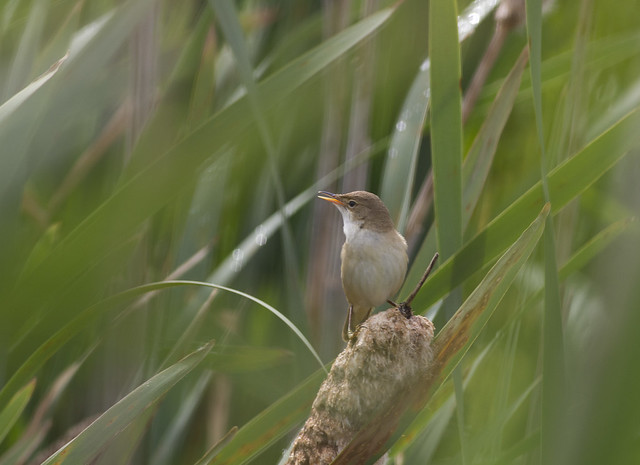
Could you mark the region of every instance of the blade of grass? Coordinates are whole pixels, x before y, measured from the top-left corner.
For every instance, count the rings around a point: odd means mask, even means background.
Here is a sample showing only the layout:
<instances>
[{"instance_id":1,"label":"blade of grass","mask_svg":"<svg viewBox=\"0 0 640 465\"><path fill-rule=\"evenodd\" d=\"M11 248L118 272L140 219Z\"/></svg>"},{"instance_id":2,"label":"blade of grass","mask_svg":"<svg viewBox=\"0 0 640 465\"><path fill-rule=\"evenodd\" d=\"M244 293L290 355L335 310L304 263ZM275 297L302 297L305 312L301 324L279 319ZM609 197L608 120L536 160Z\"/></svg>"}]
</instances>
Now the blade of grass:
<instances>
[{"instance_id":1,"label":"blade of grass","mask_svg":"<svg viewBox=\"0 0 640 465\"><path fill-rule=\"evenodd\" d=\"M41 39L48 7L46 0L35 0L29 10L29 16L25 26L8 75L5 88L3 101L7 99L24 86L25 82L29 79L35 59L38 45Z\"/></svg>"},{"instance_id":2,"label":"blade of grass","mask_svg":"<svg viewBox=\"0 0 640 465\"><path fill-rule=\"evenodd\" d=\"M0 412L0 445L4 439L20 416L28 403L34 390L36 383L35 379L25 385L20 390L16 392L8 403Z\"/></svg>"},{"instance_id":3,"label":"blade of grass","mask_svg":"<svg viewBox=\"0 0 640 465\"><path fill-rule=\"evenodd\" d=\"M458 38L456 2L429 2L429 57L431 62L430 77L432 109L431 114L431 148L434 194L435 226L438 250L444 261L453 255L462 245L462 116L461 107L462 99L460 85L461 74L460 51ZM464 431L464 411L462 374L458 368L453 375L455 394L458 431L462 456L462 464L466 463L466 441ZM459 288L452 287L444 303L444 312L439 313L449 319L462 302L462 296ZM437 327L439 321L434 321Z\"/></svg>"},{"instance_id":4,"label":"blade of grass","mask_svg":"<svg viewBox=\"0 0 640 465\"><path fill-rule=\"evenodd\" d=\"M146 411L153 408L166 392L200 363L211 349L213 344L209 343L148 380L110 408L77 436L45 461L44 465L60 464L89 463L101 452L108 442Z\"/></svg>"},{"instance_id":5,"label":"blade of grass","mask_svg":"<svg viewBox=\"0 0 640 465\"><path fill-rule=\"evenodd\" d=\"M545 290L542 348L543 359L541 441L541 461L548 464L554 451L557 434L556 421L558 413L564 403L564 349L562 325L562 313L559 285L553 217L551 215L546 219L547 223L544 234ZM546 156L542 109L541 80L542 0L526 0L526 24L531 57L530 66L533 100L537 134L540 147L541 182L545 202L550 202L551 198L547 174L549 161Z\"/></svg>"},{"instance_id":6,"label":"blade of grass","mask_svg":"<svg viewBox=\"0 0 640 465\"><path fill-rule=\"evenodd\" d=\"M462 189L461 185L462 147L461 94L459 85L461 70L457 31L455 2L431 2L429 18L429 51L431 63L430 72L431 96L431 143L434 180L434 201L438 242L438 250L444 261L454 254L462 244Z\"/></svg>"},{"instance_id":7,"label":"blade of grass","mask_svg":"<svg viewBox=\"0 0 640 465\"><path fill-rule=\"evenodd\" d=\"M45 86L58 72L61 65L68 58L65 56L52 65L50 69L14 95L0 106L0 139L3 143L5 156L0 157L0 185L2 189L0 193L0 199L8 197L11 193L12 178L20 170L22 162L21 158L27 143L25 129L32 127L25 123L39 112L42 102L46 97L49 86ZM22 130L17 134L25 134L22 138L12 137L19 126ZM3 212L8 211L3 208Z\"/></svg>"},{"instance_id":8,"label":"blade of grass","mask_svg":"<svg viewBox=\"0 0 640 465\"><path fill-rule=\"evenodd\" d=\"M623 233L627 231L632 225L637 224L637 219L632 217L615 222L596 234L574 253L567 262L562 265L559 271L559 279L563 280L570 276L579 270L584 269L585 265L590 261L606 247Z\"/></svg>"},{"instance_id":9,"label":"blade of grass","mask_svg":"<svg viewBox=\"0 0 640 465\"><path fill-rule=\"evenodd\" d=\"M545 219L549 212L549 205L546 204L536 219L531 224L502 256L445 326L433 340L434 359L430 367L428 380L407 390L407 396L400 400L391 408L376 415L370 423L358 432L354 438L334 461L332 465L345 465L353 463L373 463L398 440L431 398L433 394L452 373L475 340L538 242L544 229Z\"/></svg>"},{"instance_id":10,"label":"blade of grass","mask_svg":"<svg viewBox=\"0 0 640 465\"><path fill-rule=\"evenodd\" d=\"M0 465L21 464L26 463L28 459L34 451L38 450L50 429L52 425L51 417L53 416L53 409L75 375L86 359L93 351L94 346L84 353L81 359L73 363L59 374L46 393L40 399L39 403L32 414L28 425L21 436L2 456L0 460Z\"/></svg>"},{"instance_id":11,"label":"blade of grass","mask_svg":"<svg viewBox=\"0 0 640 465\"><path fill-rule=\"evenodd\" d=\"M228 443L234 437L238 430L237 426L233 426L217 443L210 447L206 454L201 459L196 462L196 465L205 465L209 464Z\"/></svg>"}]
</instances>

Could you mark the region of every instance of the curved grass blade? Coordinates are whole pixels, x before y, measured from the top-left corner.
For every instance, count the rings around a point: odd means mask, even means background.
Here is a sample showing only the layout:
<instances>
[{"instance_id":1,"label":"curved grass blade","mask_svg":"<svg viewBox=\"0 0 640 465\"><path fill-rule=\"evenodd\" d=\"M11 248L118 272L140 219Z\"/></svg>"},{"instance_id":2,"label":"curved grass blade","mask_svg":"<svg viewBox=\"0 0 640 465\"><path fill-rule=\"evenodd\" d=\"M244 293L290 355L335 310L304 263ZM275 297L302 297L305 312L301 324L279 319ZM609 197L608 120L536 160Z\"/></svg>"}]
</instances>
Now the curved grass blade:
<instances>
[{"instance_id":1,"label":"curved grass blade","mask_svg":"<svg viewBox=\"0 0 640 465\"><path fill-rule=\"evenodd\" d=\"M18 369L0 391L0 405L29 379L35 375L42 365L66 343L74 336L100 316L115 308L119 305L145 293L178 286L198 286L224 290L244 297L257 303L271 312L285 323L296 335L310 351L321 367L325 366L311 344L297 327L279 311L265 302L249 294L227 287L205 282L191 281L175 281L166 281L148 284L126 290L108 298L90 307L83 312L53 335L39 347L31 355Z\"/></svg>"},{"instance_id":2,"label":"curved grass blade","mask_svg":"<svg viewBox=\"0 0 640 465\"><path fill-rule=\"evenodd\" d=\"M211 283L192 281L169 281L164 284L173 285L193 285L209 287L219 289L242 296L257 303L268 310L286 324L303 343L308 349L324 370L324 364L319 356L311 344L297 327L285 316L275 308L263 301L251 295L235 289Z\"/></svg>"},{"instance_id":3,"label":"curved grass blade","mask_svg":"<svg viewBox=\"0 0 640 465\"><path fill-rule=\"evenodd\" d=\"M14 395L5 407L0 412L0 445L4 439L20 416L30 399L36 384L36 380L34 379L17 392Z\"/></svg>"},{"instance_id":4,"label":"curved grass blade","mask_svg":"<svg viewBox=\"0 0 640 465\"><path fill-rule=\"evenodd\" d=\"M538 216L502 256L445 326L433 340L434 359L429 371L429 380L425 383L409 390L408 395L387 411L381 412L366 426L357 435L334 461L332 465L345 465L353 463L372 463L389 449L400 437L430 399L433 394L451 374L475 340L538 242L543 232L546 217L550 209L547 203Z\"/></svg>"},{"instance_id":5,"label":"curved grass blade","mask_svg":"<svg viewBox=\"0 0 640 465\"><path fill-rule=\"evenodd\" d=\"M489 223L486 228L465 244L462 249L433 272L414 301L414 309L419 312L424 311L453 288L494 260L517 236L518 230L532 220L533 212L544 203L541 182L538 182ZM640 132L636 130L640 125L640 108L627 115L576 154L559 165L549 173L549 185L551 199L554 205L554 213L558 212L572 200L579 195L617 163L632 149L640 144Z\"/></svg>"},{"instance_id":6,"label":"curved grass blade","mask_svg":"<svg viewBox=\"0 0 640 465\"><path fill-rule=\"evenodd\" d=\"M57 62L52 65L50 69L14 95L0 106L0 140L3 146L3 155L0 159L0 185L2 189L0 193L0 199L9 195L12 185L12 179L22 168L24 161L22 156L28 142L27 138L31 137L31 131L25 130L32 126L26 123L36 117L40 110L41 100L46 98L50 86L46 85L59 70L61 65L68 57L64 56Z\"/></svg>"},{"instance_id":7,"label":"curved grass blade","mask_svg":"<svg viewBox=\"0 0 640 465\"><path fill-rule=\"evenodd\" d=\"M45 461L43 465L62 464L90 463L95 456L99 454L108 443L113 438L141 415L153 408L169 389L198 365L202 361L213 346L213 342L208 344L190 354L177 363L157 374L134 390L110 408L77 436Z\"/></svg>"}]
</instances>

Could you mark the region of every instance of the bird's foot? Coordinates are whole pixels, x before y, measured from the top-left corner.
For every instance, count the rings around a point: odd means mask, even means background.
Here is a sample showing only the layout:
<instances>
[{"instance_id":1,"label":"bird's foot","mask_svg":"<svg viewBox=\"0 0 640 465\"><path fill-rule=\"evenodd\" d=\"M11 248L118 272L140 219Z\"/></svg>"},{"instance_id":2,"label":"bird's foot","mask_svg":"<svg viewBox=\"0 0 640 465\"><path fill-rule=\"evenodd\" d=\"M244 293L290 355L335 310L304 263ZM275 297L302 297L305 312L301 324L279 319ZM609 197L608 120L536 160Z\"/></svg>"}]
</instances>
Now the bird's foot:
<instances>
[{"instance_id":1,"label":"bird's foot","mask_svg":"<svg viewBox=\"0 0 640 465\"><path fill-rule=\"evenodd\" d=\"M397 307L400 312L405 318L410 319L413 315L412 309L410 305L406 302L401 302Z\"/></svg>"},{"instance_id":2,"label":"bird's foot","mask_svg":"<svg viewBox=\"0 0 640 465\"><path fill-rule=\"evenodd\" d=\"M347 332L348 342L355 342L357 339L360 332L363 328L366 328L366 324L362 323L356 326L353 330L350 327Z\"/></svg>"}]
</instances>

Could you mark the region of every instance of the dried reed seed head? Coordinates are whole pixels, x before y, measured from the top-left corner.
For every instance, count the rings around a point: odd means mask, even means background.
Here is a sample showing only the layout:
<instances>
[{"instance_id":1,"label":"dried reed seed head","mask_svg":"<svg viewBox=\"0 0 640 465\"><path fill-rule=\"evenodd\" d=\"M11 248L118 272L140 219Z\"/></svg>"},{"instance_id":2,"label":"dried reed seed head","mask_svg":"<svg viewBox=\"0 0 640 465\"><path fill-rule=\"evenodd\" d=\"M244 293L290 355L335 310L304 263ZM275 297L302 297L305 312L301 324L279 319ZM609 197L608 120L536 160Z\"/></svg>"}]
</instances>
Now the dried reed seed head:
<instances>
[{"instance_id":1,"label":"dried reed seed head","mask_svg":"<svg viewBox=\"0 0 640 465\"><path fill-rule=\"evenodd\" d=\"M396 309L390 309L370 317L361 327L356 336L336 359L327 378L322 385L313 404L311 414L297 438L290 455L288 464L317 464L330 463L351 440L357 432L377 414L393 405L406 396L406 390L427 377L433 356L431 345L434 332L433 324L425 317L417 316L407 319Z\"/></svg>"}]
</instances>

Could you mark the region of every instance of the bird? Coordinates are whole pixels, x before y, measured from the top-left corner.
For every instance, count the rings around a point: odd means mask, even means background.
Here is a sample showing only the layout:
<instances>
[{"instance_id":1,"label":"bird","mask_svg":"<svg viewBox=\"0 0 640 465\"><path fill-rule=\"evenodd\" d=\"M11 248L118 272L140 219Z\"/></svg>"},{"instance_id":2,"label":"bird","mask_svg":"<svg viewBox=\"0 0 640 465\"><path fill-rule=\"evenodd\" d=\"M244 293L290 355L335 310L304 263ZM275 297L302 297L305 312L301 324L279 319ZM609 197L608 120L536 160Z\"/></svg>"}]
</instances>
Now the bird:
<instances>
[{"instance_id":1,"label":"bird","mask_svg":"<svg viewBox=\"0 0 640 465\"><path fill-rule=\"evenodd\" d=\"M366 191L358 191L342 194L336 194L325 191L318 191L318 198L331 202L342 215L345 240L341 250L341 279L344 292L349 305L347 316L342 333L343 340L347 342L351 340L357 329L370 315L373 309L391 299L399 290L405 279L408 261L406 240L396 229L387 207L377 195Z\"/></svg>"}]
</instances>

